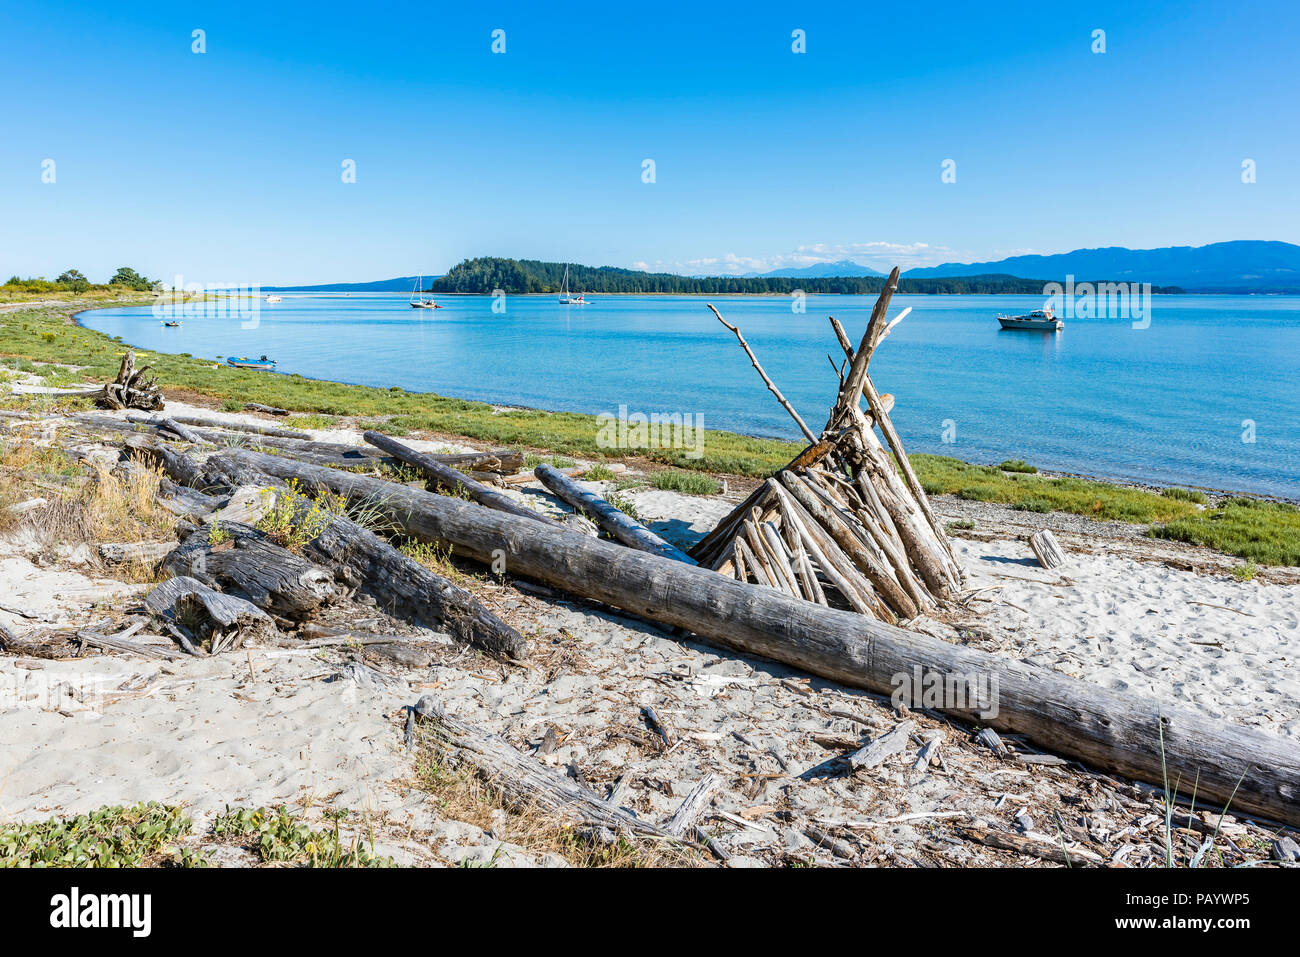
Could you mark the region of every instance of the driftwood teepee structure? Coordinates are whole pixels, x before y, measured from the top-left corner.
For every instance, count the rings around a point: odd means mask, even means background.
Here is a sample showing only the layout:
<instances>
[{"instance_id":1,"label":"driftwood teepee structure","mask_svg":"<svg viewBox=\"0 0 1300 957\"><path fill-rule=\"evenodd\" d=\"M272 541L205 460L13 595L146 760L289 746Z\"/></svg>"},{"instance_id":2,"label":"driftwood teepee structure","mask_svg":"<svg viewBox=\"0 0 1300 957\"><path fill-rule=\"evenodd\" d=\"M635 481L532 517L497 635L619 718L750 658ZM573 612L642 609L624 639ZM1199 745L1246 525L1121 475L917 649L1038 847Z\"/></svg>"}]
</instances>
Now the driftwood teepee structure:
<instances>
[{"instance_id":1,"label":"driftwood teepee structure","mask_svg":"<svg viewBox=\"0 0 1300 957\"><path fill-rule=\"evenodd\" d=\"M792 416L810 444L799 456L761 485L690 552L700 564L741 580L766 585L793 596L826 605L837 604L888 622L912 618L949 601L961 589L962 575L942 526L935 517L889 417L894 398L878 393L867 371L874 350L910 309L887 321L886 314L900 274L895 267L877 301L856 353L839 322L830 320L846 359L838 369L841 386L823 433L815 435L766 374L741 334L710 305L718 319L735 334L769 389Z\"/></svg>"}]
</instances>

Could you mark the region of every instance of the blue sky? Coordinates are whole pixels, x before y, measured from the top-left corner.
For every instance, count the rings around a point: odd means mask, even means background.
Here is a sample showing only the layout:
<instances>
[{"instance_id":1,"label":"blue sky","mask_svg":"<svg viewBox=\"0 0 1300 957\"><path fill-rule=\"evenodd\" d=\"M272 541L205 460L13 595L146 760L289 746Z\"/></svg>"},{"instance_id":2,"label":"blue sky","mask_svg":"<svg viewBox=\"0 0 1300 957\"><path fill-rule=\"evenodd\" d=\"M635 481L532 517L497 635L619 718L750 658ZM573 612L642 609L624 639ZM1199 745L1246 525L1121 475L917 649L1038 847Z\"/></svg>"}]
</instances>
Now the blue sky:
<instances>
[{"instance_id":1,"label":"blue sky","mask_svg":"<svg viewBox=\"0 0 1300 957\"><path fill-rule=\"evenodd\" d=\"M0 2L0 78L10 110L0 145L0 273L51 276L71 266L100 281L123 263L167 280L279 283L369 279L444 270L468 255L502 255L691 272L736 272L849 258L875 265L926 265L1095 246L1196 245L1230 239L1300 240L1299 6L1293 2L981 4L356 4L21 4ZM1257 183L1241 183L1242 160L1257 162ZM506 30L506 54L491 53L492 32ZM206 31L206 54L190 52L194 29ZM807 53L790 51L794 29L806 31ZM1106 53L1091 52L1094 29L1106 30ZM655 160L656 182L642 183L642 160ZM956 183L940 182L945 159L956 162ZM341 182L341 163L356 163L356 183ZM46 159L55 160L55 183L41 182Z\"/></svg>"}]
</instances>

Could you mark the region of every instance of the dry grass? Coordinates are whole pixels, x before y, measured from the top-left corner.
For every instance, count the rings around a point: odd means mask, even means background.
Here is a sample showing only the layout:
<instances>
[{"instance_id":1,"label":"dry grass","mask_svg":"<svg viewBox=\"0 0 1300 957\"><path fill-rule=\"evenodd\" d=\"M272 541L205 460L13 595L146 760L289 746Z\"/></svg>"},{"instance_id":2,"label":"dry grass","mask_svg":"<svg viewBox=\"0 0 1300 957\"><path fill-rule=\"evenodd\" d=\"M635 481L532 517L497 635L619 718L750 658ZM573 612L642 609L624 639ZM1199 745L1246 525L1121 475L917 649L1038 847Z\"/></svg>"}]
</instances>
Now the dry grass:
<instances>
[{"instance_id":1,"label":"dry grass","mask_svg":"<svg viewBox=\"0 0 1300 957\"><path fill-rule=\"evenodd\" d=\"M554 852L574 867L700 867L701 859L686 848L657 841L620 838L613 844L596 843L585 838L553 813L538 807L522 807L510 801L504 793L473 770L449 766L433 731L427 730L417 731L418 746L416 768L418 783L437 803L438 812L443 818L472 824L492 833L499 840L520 846L535 857ZM503 826L501 812L506 815Z\"/></svg>"},{"instance_id":2,"label":"dry grass","mask_svg":"<svg viewBox=\"0 0 1300 957\"><path fill-rule=\"evenodd\" d=\"M0 437L0 534L26 534L43 560L55 561L68 549L105 542L163 541L175 535L175 517L158 503L162 473L137 463L132 468L116 472L102 466L92 469L70 458L62 449L63 440L59 434L35 434L19 431ZM118 572L128 580L149 581L156 577L153 565L121 566ZM17 513L10 506L39 497L46 504Z\"/></svg>"}]
</instances>

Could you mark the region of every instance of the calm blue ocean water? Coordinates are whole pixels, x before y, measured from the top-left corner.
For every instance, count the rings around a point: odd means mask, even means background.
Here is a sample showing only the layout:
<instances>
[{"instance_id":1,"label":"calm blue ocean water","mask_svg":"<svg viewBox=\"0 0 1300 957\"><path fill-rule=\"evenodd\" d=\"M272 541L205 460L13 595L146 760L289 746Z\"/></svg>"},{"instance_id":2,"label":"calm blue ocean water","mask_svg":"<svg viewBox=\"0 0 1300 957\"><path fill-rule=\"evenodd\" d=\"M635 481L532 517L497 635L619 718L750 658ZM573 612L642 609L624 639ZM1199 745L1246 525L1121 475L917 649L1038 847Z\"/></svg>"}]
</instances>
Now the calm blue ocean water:
<instances>
[{"instance_id":1,"label":"calm blue ocean water","mask_svg":"<svg viewBox=\"0 0 1300 957\"><path fill-rule=\"evenodd\" d=\"M1155 296L1149 328L1135 329L1130 319L1073 319L1057 334L1000 331L995 313L1018 313L1042 306L1042 297L896 296L891 314L908 305L915 307L873 358L872 375L879 389L897 396L894 420L910 451L946 454L983 463L1016 456L1043 468L1114 478L1300 497L1300 297ZM504 314L494 314L490 297L439 296L444 310L412 310L400 295L284 295L282 303L263 304L254 329L235 318L186 318L181 329L166 329L148 308L86 312L83 323L141 348L211 357L268 354L287 373L556 410L700 413L705 427L797 439L797 429L764 387L731 334L712 317L702 297L595 297L587 306L562 306L551 297L511 297ZM789 298L711 298L729 320L738 324L770 375L816 432L823 424L837 384L826 355L842 358L826 317L834 314L857 344L875 297L809 296L805 315L793 314Z\"/></svg>"}]
</instances>

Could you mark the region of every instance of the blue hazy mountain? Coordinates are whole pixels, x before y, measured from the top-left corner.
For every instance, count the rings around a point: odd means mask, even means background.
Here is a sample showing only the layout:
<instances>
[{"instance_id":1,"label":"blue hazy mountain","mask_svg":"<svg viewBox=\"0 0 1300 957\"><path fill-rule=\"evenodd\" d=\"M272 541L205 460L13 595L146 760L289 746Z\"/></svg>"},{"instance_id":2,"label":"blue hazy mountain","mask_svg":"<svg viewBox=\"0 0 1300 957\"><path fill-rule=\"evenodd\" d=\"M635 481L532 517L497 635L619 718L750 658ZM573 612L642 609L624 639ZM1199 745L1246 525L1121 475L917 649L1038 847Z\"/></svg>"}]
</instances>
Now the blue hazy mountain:
<instances>
[{"instance_id":1,"label":"blue hazy mountain","mask_svg":"<svg viewBox=\"0 0 1300 957\"><path fill-rule=\"evenodd\" d=\"M1146 282L1162 286L1177 286L1189 292L1300 292L1300 245L1276 241L1230 241L1196 247L1184 246L1137 250L1121 247L1082 249L1063 254L1018 256L992 262L944 264L908 270L901 275L906 278L962 277L997 273L1027 278L1061 281L1070 274L1079 281L1096 280Z\"/></svg>"},{"instance_id":2,"label":"blue hazy mountain","mask_svg":"<svg viewBox=\"0 0 1300 957\"><path fill-rule=\"evenodd\" d=\"M260 287L263 291L290 292L412 292L419 277L413 276L406 276L389 279L365 282L301 285L267 286ZM423 276L423 285L426 290L438 276Z\"/></svg>"},{"instance_id":3,"label":"blue hazy mountain","mask_svg":"<svg viewBox=\"0 0 1300 957\"><path fill-rule=\"evenodd\" d=\"M819 263L804 267L790 267L764 272L753 272L742 274L744 278L817 278L840 277L879 277L885 274L868 267L846 260L828 263Z\"/></svg>"}]
</instances>

